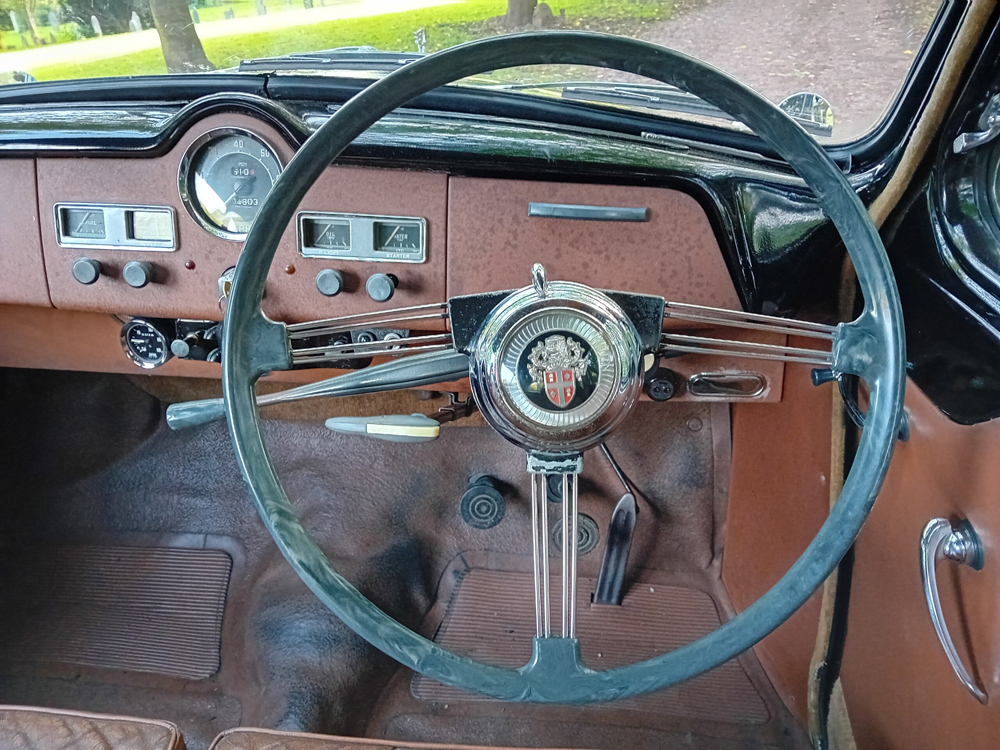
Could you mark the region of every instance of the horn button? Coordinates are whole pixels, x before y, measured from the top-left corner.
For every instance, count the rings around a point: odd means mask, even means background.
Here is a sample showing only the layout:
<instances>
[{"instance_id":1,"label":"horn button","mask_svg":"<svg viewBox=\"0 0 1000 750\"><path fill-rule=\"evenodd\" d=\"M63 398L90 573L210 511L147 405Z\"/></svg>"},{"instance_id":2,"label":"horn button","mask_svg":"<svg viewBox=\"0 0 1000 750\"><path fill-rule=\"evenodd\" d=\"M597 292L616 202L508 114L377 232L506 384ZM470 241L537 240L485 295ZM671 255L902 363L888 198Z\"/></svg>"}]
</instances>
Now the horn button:
<instances>
[{"instance_id":1,"label":"horn button","mask_svg":"<svg viewBox=\"0 0 1000 750\"><path fill-rule=\"evenodd\" d=\"M525 450L548 453L578 453L599 443L618 425L638 398L642 387L642 344L637 330L625 312L610 297L586 286L570 282L537 283L510 295L486 318L473 343L470 375L473 392L485 419L503 436Z\"/></svg>"}]
</instances>

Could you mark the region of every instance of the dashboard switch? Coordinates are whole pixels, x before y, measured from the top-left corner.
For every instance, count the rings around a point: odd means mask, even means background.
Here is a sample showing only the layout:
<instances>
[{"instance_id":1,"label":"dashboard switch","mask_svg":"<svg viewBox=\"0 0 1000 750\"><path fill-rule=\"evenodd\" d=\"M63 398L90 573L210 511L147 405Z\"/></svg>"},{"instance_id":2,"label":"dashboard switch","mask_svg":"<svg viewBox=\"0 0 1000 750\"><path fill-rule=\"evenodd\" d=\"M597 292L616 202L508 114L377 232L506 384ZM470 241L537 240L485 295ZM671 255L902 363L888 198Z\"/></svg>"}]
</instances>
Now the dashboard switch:
<instances>
[{"instance_id":1,"label":"dashboard switch","mask_svg":"<svg viewBox=\"0 0 1000 750\"><path fill-rule=\"evenodd\" d=\"M72 274L76 281L82 284L87 285L93 284L99 279L102 274L102 267L100 262L91 258L82 257L75 261L72 268Z\"/></svg>"},{"instance_id":2,"label":"dashboard switch","mask_svg":"<svg viewBox=\"0 0 1000 750\"><path fill-rule=\"evenodd\" d=\"M153 281L153 267L151 263L144 261L131 261L124 266L122 275L127 284L134 288L143 288Z\"/></svg>"},{"instance_id":3,"label":"dashboard switch","mask_svg":"<svg viewBox=\"0 0 1000 750\"><path fill-rule=\"evenodd\" d=\"M398 284L398 279L392 275L381 273L375 273L370 276L366 283L366 290L371 299L377 302L385 302L391 299Z\"/></svg>"},{"instance_id":4,"label":"dashboard switch","mask_svg":"<svg viewBox=\"0 0 1000 750\"><path fill-rule=\"evenodd\" d=\"M319 292L325 296L330 297L335 296L343 290L344 281L343 276L339 271L332 269L323 269L317 274L315 283Z\"/></svg>"}]
</instances>

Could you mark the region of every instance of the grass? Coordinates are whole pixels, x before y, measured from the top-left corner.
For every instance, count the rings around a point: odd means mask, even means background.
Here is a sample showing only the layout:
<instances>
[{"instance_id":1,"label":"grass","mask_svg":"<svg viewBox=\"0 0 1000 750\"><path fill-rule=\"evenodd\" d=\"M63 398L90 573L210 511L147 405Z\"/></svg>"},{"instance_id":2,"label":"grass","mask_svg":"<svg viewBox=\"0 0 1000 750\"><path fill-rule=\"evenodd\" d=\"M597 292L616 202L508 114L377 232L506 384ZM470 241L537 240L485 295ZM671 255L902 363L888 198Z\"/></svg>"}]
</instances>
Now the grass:
<instances>
[{"instance_id":1,"label":"grass","mask_svg":"<svg viewBox=\"0 0 1000 750\"><path fill-rule=\"evenodd\" d=\"M506 30L496 17L505 14L506 0L467 0L459 4L360 18L344 19L259 33L207 39L202 42L208 57L218 68L234 67L242 59L365 44L388 50L416 51L413 32L424 27L427 37L427 51L431 52L471 40L502 33ZM669 18L674 0L550 0L549 4L557 17L560 9L566 10L566 27L632 35L645 24ZM42 67L29 71L40 80L114 76L166 74L166 70L160 49L153 49L119 57L78 64L64 64ZM198 10L225 10L224 6Z\"/></svg>"},{"instance_id":2,"label":"grass","mask_svg":"<svg viewBox=\"0 0 1000 750\"><path fill-rule=\"evenodd\" d=\"M30 30L24 30L19 34L10 29L0 29L0 50L4 51L31 48L37 46L30 42L31 38ZM73 32L72 24L66 23L61 26L57 38L57 43L62 43L74 41L78 38ZM49 44L52 28L47 25L42 25L37 28L40 39ZM30 43L26 48L22 43L22 38Z\"/></svg>"}]
</instances>

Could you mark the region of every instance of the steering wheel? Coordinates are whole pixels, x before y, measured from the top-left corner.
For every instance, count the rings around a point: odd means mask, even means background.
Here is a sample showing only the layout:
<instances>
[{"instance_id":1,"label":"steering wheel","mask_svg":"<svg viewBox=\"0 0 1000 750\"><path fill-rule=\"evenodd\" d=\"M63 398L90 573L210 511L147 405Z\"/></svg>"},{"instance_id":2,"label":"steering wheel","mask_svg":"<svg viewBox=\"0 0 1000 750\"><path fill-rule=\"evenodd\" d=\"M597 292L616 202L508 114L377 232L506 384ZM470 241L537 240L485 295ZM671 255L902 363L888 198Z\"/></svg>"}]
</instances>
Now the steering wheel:
<instances>
[{"instance_id":1,"label":"steering wheel","mask_svg":"<svg viewBox=\"0 0 1000 750\"><path fill-rule=\"evenodd\" d=\"M902 415L905 376L904 335L899 296L885 251L867 212L837 166L805 131L766 99L716 69L672 50L624 38L579 32L546 32L498 37L454 47L409 64L373 84L341 107L302 147L279 177L250 233L236 268L224 329L222 352L225 411L238 461L260 515L286 559L315 594L354 631L400 663L443 683L508 701L583 703L623 698L670 686L716 667L753 646L796 611L821 584L853 543L873 504L887 470ZM836 375L857 375L869 385L869 410L855 460L838 501L812 542L785 575L755 603L705 637L661 656L607 671L593 671L582 664L575 632L576 482L584 451L600 444L633 408L642 387L642 357L663 348L662 317L692 315L694 307L665 302L662 298L599 291L571 282L549 281L539 265L533 271L532 284L514 292L452 299L448 307L454 342L446 352L423 353L362 370L370 384L386 374L412 373L411 386L454 379L467 368L478 405L489 425L527 452L532 481L537 634L529 663L517 670L494 667L450 652L393 620L338 574L299 521L276 474L264 442L253 386L262 373L293 367L292 327L269 320L260 309L265 281L282 234L307 190L351 142L379 119L419 95L473 74L536 63L598 66L644 76L689 91L748 126L789 163L812 190L839 231L854 264L865 301L860 318L837 327L707 308L694 312L719 324L811 335L829 342L830 353L757 344L747 355L827 364ZM564 531L562 634L555 635L549 625L547 536L539 536L538 526L546 523L544 475L563 474ZM669 349L695 350L705 342L682 336L671 339Z\"/></svg>"}]
</instances>

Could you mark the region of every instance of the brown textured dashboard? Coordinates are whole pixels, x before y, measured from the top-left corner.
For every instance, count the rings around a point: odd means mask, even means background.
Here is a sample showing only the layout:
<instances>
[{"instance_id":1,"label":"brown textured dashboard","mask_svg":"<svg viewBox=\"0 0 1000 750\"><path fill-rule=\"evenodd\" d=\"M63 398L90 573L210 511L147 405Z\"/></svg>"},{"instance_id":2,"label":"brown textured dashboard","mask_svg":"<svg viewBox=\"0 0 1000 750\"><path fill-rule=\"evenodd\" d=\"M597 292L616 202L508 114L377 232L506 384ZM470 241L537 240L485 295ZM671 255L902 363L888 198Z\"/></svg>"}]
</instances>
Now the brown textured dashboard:
<instances>
[{"instance_id":1,"label":"brown textured dashboard","mask_svg":"<svg viewBox=\"0 0 1000 750\"><path fill-rule=\"evenodd\" d=\"M267 282L264 309L274 319L293 322L445 301L452 296L525 286L532 263L544 262L551 278L571 279L599 288L655 294L674 300L739 310L738 296L706 213L693 197L674 189L457 177L445 173L331 166L307 194L300 210L416 217L426 220L425 263L376 262L307 258L299 254L295 222L285 231ZM206 133L223 128L240 128L255 134L272 147L283 164L293 157L293 149L276 129L248 115L222 114L203 118L184 133L167 153L155 158L50 158L0 161L0 178L8 197L0 209L0 365L111 371L136 371L121 354L114 315L220 320L219 277L238 260L241 244L210 234L187 213L178 190L180 165L188 149ZM73 202L165 206L175 211L177 248L171 251L63 247L57 240L55 205ZM568 220L527 215L530 202L645 208L649 219L641 222ZM365 279L377 272L394 274L400 281L391 302L379 304L365 293ZM136 259L153 264L153 283L136 290L122 279L123 265ZM158 373L217 377L218 365L172 359ZM767 376L769 387L757 400L779 400L784 368L778 363L761 363L751 368ZM327 267L343 273L344 290L332 298L322 295L316 287L316 274ZM717 358L686 357L676 363L678 371L746 368ZM89 286L73 277L73 263L83 256L100 262L103 275Z\"/></svg>"},{"instance_id":2,"label":"brown textured dashboard","mask_svg":"<svg viewBox=\"0 0 1000 750\"><path fill-rule=\"evenodd\" d=\"M203 119L180 139L169 153L157 159L42 159L37 162L42 248L52 301L57 308L111 312L121 314L220 320L218 278L237 261L241 244L209 234L193 220L182 204L178 190L178 175L181 159L191 143L206 132L223 127L239 127L258 134L275 149L281 161L287 163L294 152L276 131L249 116L217 115ZM336 167L329 169L304 199L301 209L417 216L427 219L427 263L418 265L387 263L341 263L339 269L345 274L346 290L335 297L323 297L315 287L315 275L325 267L339 267L329 261L301 257L297 251L294 226L289 226L278 249L266 289L265 310L278 320L293 321L336 316L372 310L377 306L364 292L363 281L374 271L393 273L401 280L391 306L404 306L445 300L445 219L448 177L444 174ZM177 216L178 250L170 252L60 248L55 235L54 203L75 201L115 204L142 204L173 207ZM133 259L154 263L154 284L135 290L120 278L121 267ZM72 263L81 256L94 257L109 273L88 287L72 278Z\"/></svg>"}]
</instances>

